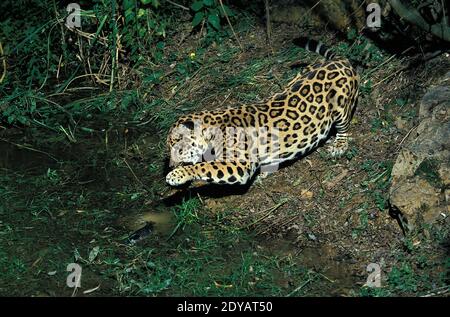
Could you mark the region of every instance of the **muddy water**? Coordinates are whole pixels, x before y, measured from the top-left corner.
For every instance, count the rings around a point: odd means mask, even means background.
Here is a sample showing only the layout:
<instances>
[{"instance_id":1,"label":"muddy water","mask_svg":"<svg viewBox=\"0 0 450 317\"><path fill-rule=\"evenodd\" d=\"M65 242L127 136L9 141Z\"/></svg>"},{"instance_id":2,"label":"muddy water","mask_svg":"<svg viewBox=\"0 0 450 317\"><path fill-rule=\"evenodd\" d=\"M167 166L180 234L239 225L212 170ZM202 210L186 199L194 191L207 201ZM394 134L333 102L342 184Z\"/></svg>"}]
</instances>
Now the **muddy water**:
<instances>
[{"instance_id":1,"label":"muddy water","mask_svg":"<svg viewBox=\"0 0 450 317\"><path fill-rule=\"evenodd\" d=\"M148 223L153 224L153 232L156 234L160 234L164 236L169 236L173 230L175 226L175 218L173 214L170 210L165 210L161 212L152 211L142 212L136 212L119 219L118 218L117 224L123 227L132 232L137 230L143 227Z\"/></svg>"}]
</instances>

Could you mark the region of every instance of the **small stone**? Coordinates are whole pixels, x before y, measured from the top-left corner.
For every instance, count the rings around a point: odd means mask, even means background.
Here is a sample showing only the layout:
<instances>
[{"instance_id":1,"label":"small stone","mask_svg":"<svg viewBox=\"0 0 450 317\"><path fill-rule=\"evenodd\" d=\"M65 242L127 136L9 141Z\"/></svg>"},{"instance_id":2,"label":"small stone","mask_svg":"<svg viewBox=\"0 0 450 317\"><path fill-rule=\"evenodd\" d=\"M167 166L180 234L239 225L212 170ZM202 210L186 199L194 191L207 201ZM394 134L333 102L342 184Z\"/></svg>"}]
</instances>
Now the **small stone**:
<instances>
[{"instance_id":1,"label":"small stone","mask_svg":"<svg viewBox=\"0 0 450 317\"><path fill-rule=\"evenodd\" d=\"M402 130L404 130L406 126L407 123L408 122L400 117L397 117L395 121L395 126L396 124L397 129Z\"/></svg>"}]
</instances>

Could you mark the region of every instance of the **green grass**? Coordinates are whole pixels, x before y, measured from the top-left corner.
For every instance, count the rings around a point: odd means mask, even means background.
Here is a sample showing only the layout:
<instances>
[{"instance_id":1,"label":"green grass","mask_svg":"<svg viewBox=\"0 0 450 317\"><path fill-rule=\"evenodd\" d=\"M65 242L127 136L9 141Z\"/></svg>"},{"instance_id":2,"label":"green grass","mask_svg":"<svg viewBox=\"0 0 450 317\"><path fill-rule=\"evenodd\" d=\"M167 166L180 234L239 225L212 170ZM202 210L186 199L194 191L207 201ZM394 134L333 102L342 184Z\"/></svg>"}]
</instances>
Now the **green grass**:
<instances>
[{"instance_id":1,"label":"green grass","mask_svg":"<svg viewBox=\"0 0 450 317\"><path fill-rule=\"evenodd\" d=\"M77 186L76 174L68 174L70 163L66 162L62 168L48 168L34 176L17 173L8 173L0 178L0 211L2 215L0 235L8 239L0 239L0 263L3 269L1 294L6 294L7 289L14 288L13 294L35 294L38 289L47 289L50 295L54 292L70 295L72 290L59 284L65 280L67 263L76 262L81 264L86 275L82 280L83 289L102 282L105 294L138 295L221 296L276 295L285 296L317 274L297 264L294 258L271 251L263 241L259 241L250 233L226 224L228 218L219 214L211 215L205 210L197 198L189 199L171 208L178 222L170 237L154 236L133 247L121 245L129 233L115 226L115 218L123 216L131 210L141 210L147 197L139 186L124 186L105 192L92 187ZM308 284L295 295L305 294L309 289Z\"/></svg>"},{"instance_id":2,"label":"green grass","mask_svg":"<svg viewBox=\"0 0 450 317\"><path fill-rule=\"evenodd\" d=\"M197 212L201 205L201 204L198 198L193 198L186 201L183 200L182 204L174 208L174 212L176 217L176 221L177 223L175 227L170 236L171 238L179 229L184 230L186 225L190 225L198 221L199 217Z\"/></svg>"},{"instance_id":3,"label":"green grass","mask_svg":"<svg viewBox=\"0 0 450 317\"><path fill-rule=\"evenodd\" d=\"M435 252L425 247L415 247L411 245L409 253L405 253L401 251L394 251L396 264L388 271L382 268L382 277L381 288L376 288L362 287L359 292L358 296L369 297L406 296L424 296L441 292L446 293L450 290L450 286L448 277L450 273L449 257L445 258L436 257Z\"/></svg>"},{"instance_id":4,"label":"green grass","mask_svg":"<svg viewBox=\"0 0 450 317\"><path fill-rule=\"evenodd\" d=\"M361 164L361 169L367 173L367 178L361 183L361 187L368 192L368 196L379 210L382 211L386 209L387 204L388 196L387 192L390 184L393 161L388 161L376 162L370 159Z\"/></svg>"},{"instance_id":5,"label":"green grass","mask_svg":"<svg viewBox=\"0 0 450 317\"><path fill-rule=\"evenodd\" d=\"M368 217L368 205L369 204L365 203L358 209L359 219L359 224L352 232L352 236L355 240L357 238L359 234L366 231L368 227L369 218Z\"/></svg>"}]
</instances>

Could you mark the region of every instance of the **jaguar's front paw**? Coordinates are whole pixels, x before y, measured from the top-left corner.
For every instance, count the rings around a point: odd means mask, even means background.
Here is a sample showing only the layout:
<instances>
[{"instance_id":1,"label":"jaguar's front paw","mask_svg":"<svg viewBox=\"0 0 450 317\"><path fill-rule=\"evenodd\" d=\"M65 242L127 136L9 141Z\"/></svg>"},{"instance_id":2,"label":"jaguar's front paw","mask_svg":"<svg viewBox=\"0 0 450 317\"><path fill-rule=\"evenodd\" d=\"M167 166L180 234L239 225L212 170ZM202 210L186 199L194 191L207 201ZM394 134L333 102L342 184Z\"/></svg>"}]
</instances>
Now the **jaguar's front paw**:
<instances>
[{"instance_id":1,"label":"jaguar's front paw","mask_svg":"<svg viewBox=\"0 0 450 317\"><path fill-rule=\"evenodd\" d=\"M169 185L174 186L179 186L184 184L191 180L190 179L190 178L186 171L182 168L176 168L167 174L166 179L166 181Z\"/></svg>"}]
</instances>

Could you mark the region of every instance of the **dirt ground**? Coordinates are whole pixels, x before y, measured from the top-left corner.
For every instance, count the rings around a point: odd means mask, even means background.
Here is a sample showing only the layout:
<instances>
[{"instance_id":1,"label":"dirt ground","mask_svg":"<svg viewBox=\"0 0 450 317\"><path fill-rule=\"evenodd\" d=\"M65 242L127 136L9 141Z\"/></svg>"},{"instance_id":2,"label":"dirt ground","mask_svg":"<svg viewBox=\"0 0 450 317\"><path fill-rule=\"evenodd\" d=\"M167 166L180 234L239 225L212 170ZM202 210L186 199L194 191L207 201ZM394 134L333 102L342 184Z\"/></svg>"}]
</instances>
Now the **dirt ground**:
<instances>
[{"instance_id":1,"label":"dirt ground","mask_svg":"<svg viewBox=\"0 0 450 317\"><path fill-rule=\"evenodd\" d=\"M200 194L208 210L214 213L232 209L228 214L231 222L254 232L263 239L277 244L277 239L290 245L290 251L304 265L320 269L331 280L336 282L330 294L345 296L352 296L355 285L363 286L368 276L368 264L373 263L379 264L382 271L382 281L386 281L386 274L397 264L399 255L405 252L405 234L396 216L390 213L387 198L390 171L405 138L418 123L413 115L418 112L420 100L429 86L437 82L450 68L450 55L446 54L402 71L396 71L411 62L414 57L390 58L379 68L362 70L363 83L371 80L372 86L370 93L363 93L359 100L350 131L352 139L348 155L340 159L331 159L322 147L296 162L280 169L266 178L255 182L246 190L231 190L223 196L223 189L201 190ZM241 41L254 44L254 50L240 54L237 62L228 71L235 72L240 63L281 50L298 34L298 29L287 25L277 25L274 30L272 46L260 45L266 41L264 29L259 29ZM414 237L413 245L425 244L434 258L448 258L448 248ZM287 65L274 65L270 70L275 78L282 77ZM260 94L262 98L269 97L274 85L266 82L268 89ZM231 92L225 103L238 102L235 92ZM204 79L205 87L198 83L199 96L210 87ZM217 103L223 104L216 101L204 108L215 109ZM441 225L448 229L448 221L444 221Z\"/></svg>"}]
</instances>

